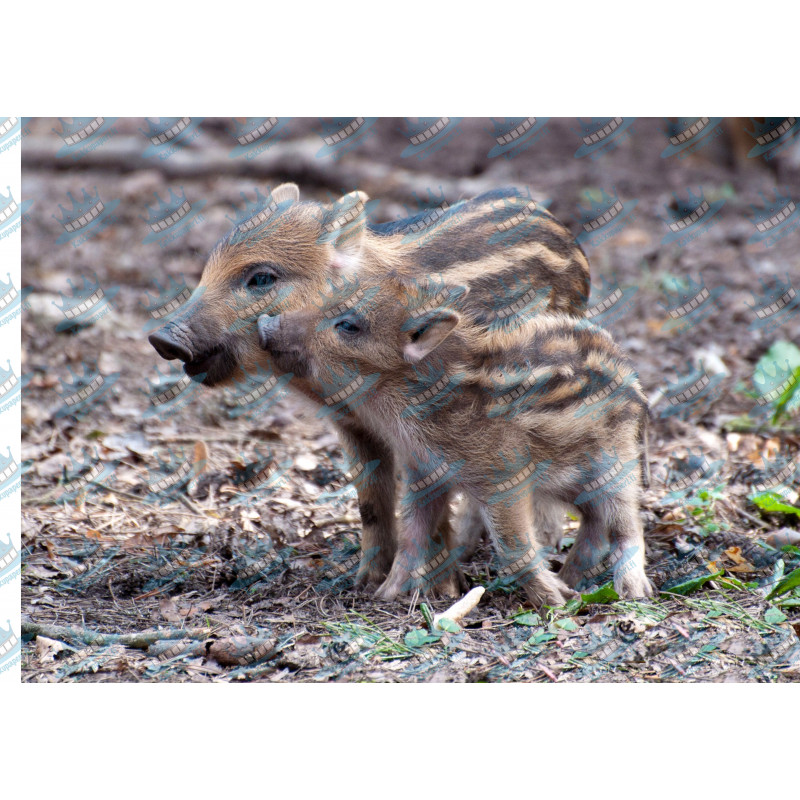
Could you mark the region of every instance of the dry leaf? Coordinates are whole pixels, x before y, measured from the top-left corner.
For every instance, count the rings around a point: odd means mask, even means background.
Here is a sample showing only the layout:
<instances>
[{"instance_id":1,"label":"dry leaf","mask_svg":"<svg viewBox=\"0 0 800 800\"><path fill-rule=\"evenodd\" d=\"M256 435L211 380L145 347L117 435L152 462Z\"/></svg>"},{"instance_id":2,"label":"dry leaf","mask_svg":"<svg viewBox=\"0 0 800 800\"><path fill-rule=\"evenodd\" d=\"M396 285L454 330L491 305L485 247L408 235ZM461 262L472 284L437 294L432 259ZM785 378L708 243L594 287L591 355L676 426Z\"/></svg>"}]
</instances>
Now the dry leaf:
<instances>
[{"instance_id":1,"label":"dry leaf","mask_svg":"<svg viewBox=\"0 0 800 800\"><path fill-rule=\"evenodd\" d=\"M741 549L737 546L732 546L724 551L725 555L737 565L733 567L727 567L728 571L731 572L743 573L756 571L755 567L741 555Z\"/></svg>"},{"instance_id":2,"label":"dry leaf","mask_svg":"<svg viewBox=\"0 0 800 800\"><path fill-rule=\"evenodd\" d=\"M740 444L742 439L741 434L737 433L728 433L726 437L729 452L734 453L738 450Z\"/></svg>"},{"instance_id":3,"label":"dry leaf","mask_svg":"<svg viewBox=\"0 0 800 800\"><path fill-rule=\"evenodd\" d=\"M175 601L169 597L162 597L159 601L159 608L162 615L166 621L175 624L179 624L183 622L183 617L179 612Z\"/></svg>"},{"instance_id":4,"label":"dry leaf","mask_svg":"<svg viewBox=\"0 0 800 800\"><path fill-rule=\"evenodd\" d=\"M764 537L764 541L769 545L776 548L780 548L789 545L797 546L800 545L800 531L785 527L770 533Z\"/></svg>"},{"instance_id":5,"label":"dry leaf","mask_svg":"<svg viewBox=\"0 0 800 800\"><path fill-rule=\"evenodd\" d=\"M199 440L194 443L193 458L193 464L195 477L201 474L207 467L209 459L209 452L206 444L203 440Z\"/></svg>"},{"instance_id":6,"label":"dry leaf","mask_svg":"<svg viewBox=\"0 0 800 800\"><path fill-rule=\"evenodd\" d=\"M37 657L41 663L45 663L54 661L57 654L67 649L63 642L38 635L36 638L36 651Z\"/></svg>"}]
</instances>

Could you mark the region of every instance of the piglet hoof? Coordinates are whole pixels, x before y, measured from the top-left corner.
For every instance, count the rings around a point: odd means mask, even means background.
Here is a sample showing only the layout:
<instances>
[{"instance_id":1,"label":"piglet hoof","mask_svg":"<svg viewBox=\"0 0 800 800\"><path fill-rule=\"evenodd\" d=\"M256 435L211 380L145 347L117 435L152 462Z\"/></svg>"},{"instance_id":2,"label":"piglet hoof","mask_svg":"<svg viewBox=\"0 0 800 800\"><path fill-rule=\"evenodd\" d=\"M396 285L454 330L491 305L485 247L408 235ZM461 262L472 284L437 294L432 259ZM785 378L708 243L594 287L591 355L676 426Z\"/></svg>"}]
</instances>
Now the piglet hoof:
<instances>
[{"instance_id":1,"label":"piglet hoof","mask_svg":"<svg viewBox=\"0 0 800 800\"><path fill-rule=\"evenodd\" d=\"M394 580L390 575L377 589L374 594L375 599L391 601L396 599L402 593L402 581Z\"/></svg>"},{"instance_id":2,"label":"piglet hoof","mask_svg":"<svg viewBox=\"0 0 800 800\"><path fill-rule=\"evenodd\" d=\"M419 589L421 594L434 597L453 598L458 598L469 588L466 578L457 563L453 562L440 571L434 571L426 573L416 568L412 574L407 567L396 561L393 565L386 580L378 587L375 596L380 599L391 600L395 599L399 596L411 594L415 589Z\"/></svg>"},{"instance_id":3,"label":"piglet hoof","mask_svg":"<svg viewBox=\"0 0 800 800\"><path fill-rule=\"evenodd\" d=\"M407 568L402 564L399 558L393 564L386 579L380 585L375 592L375 598L383 600L393 600L408 591L412 584L411 576Z\"/></svg>"},{"instance_id":4,"label":"piglet hoof","mask_svg":"<svg viewBox=\"0 0 800 800\"><path fill-rule=\"evenodd\" d=\"M386 571L367 561L362 558L358 571L354 580L354 586L359 589L367 590L382 583L386 577Z\"/></svg>"},{"instance_id":5,"label":"piglet hoof","mask_svg":"<svg viewBox=\"0 0 800 800\"><path fill-rule=\"evenodd\" d=\"M633 599L651 597L654 595L654 588L652 584L646 576L643 569L639 568L627 571L614 577L614 587L620 599Z\"/></svg>"},{"instance_id":6,"label":"piglet hoof","mask_svg":"<svg viewBox=\"0 0 800 800\"><path fill-rule=\"evenodd\" d=\"M544 605L553 606L559 606L563 605L571 600L580 598L580 594L569 586L559 577L550 572L544 572L526 584L525 589L528 600L537 609Z\"/></svg>"},{"instance_id":7,"label":"piglet hoof","mask_svg":"<svg viewBox=\"0 0 800 800\"><path fill-rule=\"evenodd\" d=\"M468 584L466 578L461 570L458 566L454 565L448 572L432 582L425 582L419 587L422 593L433 597L454 598L458 598L468 590Z\"/></svg>"},{"instance_id":8,"label":"piglet hoof","mask_svg":"<svg viewBox=\"0 0 800 800\"><path fill-rule=\"evenodd\" d=\"M568 560L561 568L558 573L558 578L568 586L574 588L583 580L583 574L574 561L571 564Z\"/></svg>"}]
</instances>

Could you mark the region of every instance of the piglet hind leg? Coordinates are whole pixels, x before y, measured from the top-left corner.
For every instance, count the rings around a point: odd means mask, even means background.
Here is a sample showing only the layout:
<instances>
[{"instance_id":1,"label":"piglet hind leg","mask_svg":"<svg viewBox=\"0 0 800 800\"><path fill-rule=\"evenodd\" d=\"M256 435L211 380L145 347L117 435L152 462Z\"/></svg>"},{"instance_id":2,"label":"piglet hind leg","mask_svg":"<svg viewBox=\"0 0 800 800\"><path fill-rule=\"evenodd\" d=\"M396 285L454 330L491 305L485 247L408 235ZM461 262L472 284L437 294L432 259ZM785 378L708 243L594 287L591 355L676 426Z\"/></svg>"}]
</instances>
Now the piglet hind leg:
<instances>
[{"instance_id":1,"label":"piglet hind leg","mask_svg":"<svg viewBox=\"0 0 800 800\"><path fill-rule=\"evenodd\" d=\"M548 550L540 541L534 526L534 515L530 497L522 494L516 501L500 502L487 506L487 520L493 535L499 561L501 578L510 579L523 587L530 603L537 609L544 605L559 606L580 595L550 570L548 564Z\"/></svg>"},{"instance_id":2,"label":"piglet hind leg","mask_svg":"<svg viewBox=\"0 0 800 800\"><path fill-rule=\"evenodd\" d=\"M403 510L397 553L388 576L375 593L379 599L390 600L412 592L417 588L422 594L457 598L466 587L466 580L458 565L458 548L451 549L453 542L452 532L446 519L448 511L448 498L445 494L422 504L409 504Z\"/></svg>"},{"instance_id":3,"label":"piglet hind leg","mask_svg":"<svg viewBox=\"0 0 800 800\"><path fill-rule=\"evenodd\" d=\"M612 549L610 560L613 566L613 574L614 588L621 599L628 599L650 597L655 593L653 587L645 573L645 545L643 529L639 513L638 498L638 489L624 492L604 509L608 519Z\"/></svg>"},{"instance_id":4,"label":"piglet hind leg","mask_svg":"<svg viewBox=\"0 0 800 800\"><path fill-rule=\"evenodd\" d=\"M453 505L453 529L450 534L454 546L461 546L461 561L466 562L470 560L481 543L486 533L486 526L481 506L471 495L463 493L455 501ZM445 516L445 524L449 525L449 516Z\"/></svg>"},{"instance_id":5,"label":"piglet hind leg","mask_svg":"<svg viewBox=\"0 0 800 800\"><path fill-rule=\"evenodd\" d=\"M591 590L612 576L615 590L622 600L652 596L653 589L644 572L645 550L643 532L638 513L637 491L632 487L618 494L598 498L592 503L581 506L582 521L569 554L559 574L562 579L571 586L582 589Z\"/></svg>"},{"instance_id":6,"label":"piglet hind leg","mask_svg":"<svg viewBox=\"0 0 800 800\"><path fill-rule=\"evenodd\" d=\"M580 507L581 523L566 559L558 574L569 586L577 589L589 589L597 586L602 579L603 574L608 572L611 547L603 515L597 508L588 505Z\"/></svg>"}]
</instances>

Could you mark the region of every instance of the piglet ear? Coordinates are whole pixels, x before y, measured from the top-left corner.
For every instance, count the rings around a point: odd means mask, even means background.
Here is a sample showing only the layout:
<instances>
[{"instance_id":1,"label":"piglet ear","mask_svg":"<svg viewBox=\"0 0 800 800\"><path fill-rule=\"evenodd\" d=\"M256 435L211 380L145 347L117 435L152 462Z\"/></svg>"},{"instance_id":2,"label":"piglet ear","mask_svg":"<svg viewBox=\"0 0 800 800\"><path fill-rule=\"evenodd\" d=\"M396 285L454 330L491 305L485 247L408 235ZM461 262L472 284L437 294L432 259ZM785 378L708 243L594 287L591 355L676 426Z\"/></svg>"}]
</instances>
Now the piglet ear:
<instances>
[{"instance_id":1,"label":"piglet ear","mask_svg":"<svg viewBox=\"0 0 800 800\"><path fill-rule=\"evenodd\" d=\"M355 191L345 195L327 208L323 220L322 240L334 245L334 253L331 264L335 268L346 272L355 270L358 266L366 234L366 225L367 221L366 204L369 199L367 194L361 191Z\"/></svg>"},{"instance_id":2,"label":"piglet ear","mask_svg":"<svg viewBox=\"0 0 800 800\"><path fill-rule=\"evenodd\" d=\"M284 183L272 190L271 195L272 199L277 203L292 202L299 202L299 187L294 183Z\"/></svg>"},{"instance_id":3,"label":"piglet ear","mask_svg":"<svg viewBox=\"0 0 800 800\"><path fill-rule=\"evenodd\" d=\"M424 358L445 340L460 322L460 316L455 312L448 309L439 309L422 318L411 334L411 339L403 348L404 360L414 364Z\"/></svg>"}]
</instances>

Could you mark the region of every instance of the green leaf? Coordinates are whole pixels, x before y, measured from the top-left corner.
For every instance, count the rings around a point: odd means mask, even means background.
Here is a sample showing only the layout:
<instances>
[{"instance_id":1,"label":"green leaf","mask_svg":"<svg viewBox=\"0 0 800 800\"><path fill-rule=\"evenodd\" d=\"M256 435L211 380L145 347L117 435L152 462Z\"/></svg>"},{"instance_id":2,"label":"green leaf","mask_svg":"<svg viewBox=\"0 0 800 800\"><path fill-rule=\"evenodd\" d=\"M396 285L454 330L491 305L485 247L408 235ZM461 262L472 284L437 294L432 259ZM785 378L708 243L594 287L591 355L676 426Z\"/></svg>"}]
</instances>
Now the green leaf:
<instances>
[{"instance_id":1,"label":"green leaf","mask_svg":"<svg viewBox=\"0 0 800 800\"><path fill-rule=\"evenodd\" d=\"M796 555L800 555L800 550L797 546L791 545L785 545L779 549L786 553L791 553Z\"/></svg>"},{"instance_id":2,"label":"green leaf","mask_svg":"<svg viewBox=\"0 0 800 800\"><path fill-rule=\"evenodd\" d=\"M426 624L429 630L433 630L433 618L429 608L427 604L424 602L420 604L420 610L422 614Z\"/></svg>"},{"instance_id":3,"label":"green leaf","mask_svg":"<svg viewBox=\"0 0 800 800\"><path fill-rule=\"evenodd\" d=\"M613 582L610 581L605 584L593 592L587 593L581 595L582 601L582 605L586 605L600 603L609 603L617 601L620 599L613 586Z\"/></svg>"},{"instance_id":4,"label":"green leaf","mask_svg":"<svg viewBox=\"0 0 800 800\"><path fill-rule=\"evenodd\" d=\"M528 644L533 645L537 645L544 642L552 640L556 638L556 634L547 632L542 632L544 633L537 634L533 636L528 640Z\"/></svg>"},{"instance_id":5,"label":"green leaf","mask_svg":"<svg viewBox=\"0 0 800 800\"><path fill-rule=\"evenodd\" d=\"M800 516L800 509L784 502L782 496L774 492L768 491L763 492L751 495L749 499L759 508L772 513L777 512L786 514L791 513Z\"/></svg>"},{"instance_id":6,"label":"green leaf","mask_svg":"<svg viewBox=\"0 0 800 800\"><path fill-rule=\"evenodd\" d=\"M800 585L800 568L794 570L782 580L778 584L767 596L768 600L779 595L783 594Z\"/></svg>"},{"instance_id":7,"label":"green leaf","mask_svg":"<svg viewBox=\"0 0 800 800\"><path fill-rule=\"evenodd\" d=\"M576 613L579 611L583 604L582 598L580 596L572 599L563 605L563 614L568 616Z\"/></svg>"},{"instance_id":8,"label":"green leaf","mask_svg":"<svg viewBox=\"0 0 800 800\"><path fill-rule=\"evenodd\" d=\"M763 371L766 369L774 370L774 363L781 364L788 362L789 369L794 369L800 367L800 348L791 342L784 340L775 341L763 356L757 361L756 369Z\"/></svg>"},{"instance_id":9,"label":"green leaf","mask_svg":"<svg viewBox=\"0 0 800 800\"><path fill-rule=\"evenodd\" d=\"M663 589L661 593L685 595L697 590L710 580L720 577L724 574L724 569L717 572L690 578L667 589Z\"/></svg>"},{"instance_id":10,"label":"green leaf","mask_svg":"<svg viewBox=\"0 0 800 800\"><path fill-rule=\"evenodd\" d=\"M438 641L440 637L429 633L423 629L419 628L408 632L404 638L404 642L407 647L413 648L417 648L430 643Z\"/></svg>"},{"instance_id":11,"label":"green leaf","mask_svg":"<svg viewBox=\"0 0 800 800\"><path fill-rule=\"evenodd\" d=\"M527 626L537 626L542 624L542 620L538 613L532 612L525 612L513 618L514 622L517 624Z\"/></svg>"},{"instance_id":12,"label":"green leaf","mask_svg":"<svg viewBox=\"0 0 800 800\"><path fill-rule=\"evenodd\" d=\"M776 625L784 622L787 618L785 614L777 608L770 606L765 613L764 618L765 622L772 625Z\"/></svg>"},{"instance_id":13,"label":"green leaf","mask_svg":"<svg viewBox=\"0 0 800 800\"><path fill-rule=\"evenodd\" d=\"M578 624L573 620L569 618L562 618L554 621L554 625L559 628L570 631L578 630Z\"/></svg>"},{"instance_id":14,"label":"green leaf","mask_svg":"<svg viewBox=\"0 0 800 800\"><path fill-rule=\"evenodd\" d=\"M759 384L765 375L774 375L775 364L782 368L787 363L792 376L785 390L773 403L775 411L772 420L773 424L777 423L781 416L789 410L794 410L800 402L800 347L783 339L775 342L759 360L755 369L755 373L760 374ZM754 373L754 384L756 383Z\"/></svg>"},{"instance_id":15,"label":"green leaf","mask_svg":"<svg viewBox=\"0 0 800 800\"><path fill-rule=\"evenodd\" d=\"M443 631L456 634L460 632L461 628L459 624L453 620L447 618L443 618L438 620L437 624L437 628Z\"/></svg>"},{"instance_id":16,"label":"green leaf","mask_svg":"<svg viewBox=\"0 0 800 800\"><path fill-rule=\"evenodd\" d=\"M780 583L784 576L785 572L785 563L783 559L779 557L774 566L770 578L764 581L761 591L765 596Z\"/></svg>"},{"instance_id":17,"label":"green leaf","mask_svg":"<svg viewBox=\"0 0 800 800\"><path fill-rule=\"evenodd\" d=\"M747 585L740 580L730 575L726 575L719 578L720 585L729 588L733 588L741 590L747 590Z\"/></svg>"}]
</instances>

